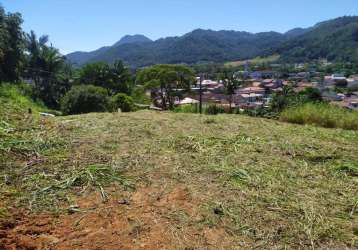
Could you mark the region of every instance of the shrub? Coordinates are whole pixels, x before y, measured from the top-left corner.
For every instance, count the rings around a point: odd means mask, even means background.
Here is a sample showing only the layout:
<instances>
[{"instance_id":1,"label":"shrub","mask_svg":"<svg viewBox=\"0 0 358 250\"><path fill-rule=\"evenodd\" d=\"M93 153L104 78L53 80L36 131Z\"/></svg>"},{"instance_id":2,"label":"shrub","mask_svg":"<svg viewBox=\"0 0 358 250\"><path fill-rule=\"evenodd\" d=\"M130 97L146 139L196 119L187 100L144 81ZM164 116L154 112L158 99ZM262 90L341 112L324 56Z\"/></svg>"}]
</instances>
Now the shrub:
<instances>
[{"instance_id":1,"label":"shrub","mask_svg":"<svg viewBox=\"0 0 358 250\"><path fill-rule=\"evenodd\" d=\"M186 104L188 105L183 105L179 106L174 109L174 112L179 113L197 113L199 112L199 108L198 105Z\"/></svg>"},{"instance_id":2,"label":"shrub","mask_svg":"<svg viewBox=\"0 0 358 250\"><path fill-rule=\"evenodd\" d=\"M212 105L210 105L205 109L205 113L209 115L216 115L221 113L225 113L225 108L221 106L210 104Z\"/></svg>"},{"instance_id":3,"label":"shrub","mask_svg":"<svg viewBox=\"0 0 358 250\"><path fill-rule=\"evenodd\" d=\"M0 86L0 97L3 101L6 100L12 103L17 105L19 107L26 109L26 110L30 108L30 109L40 111L38 110L44 111L48 111L48 110L42 102L33 97L33 91L32 93L33 88L29 85L25 83L18 84L8 83L1 83Z\"/></svg>"},{"instance_id":4,"label":"shrub","mask_svg":"<svg viewBox=\"0 0 358 250\"><path fill-rule=\"evenodd\" d=\"M347 110L325 103L308 103L301 106L285 109L280 115L280 120L282 121L294 123L299 124L308 124L330 128L340 128L354 130L358 130L358 111L351 111Z\"/></svg>"},{"instance_id":5,"label":"shrub","mask_svg":"<svg viewBox=\"0 0 358 250\"><path fill-rule=\"evenodd\" d=\"M94 112L102 112L107 111L109 106L109 102L108 91L102 87L98 87L91 85L79 85L77 86L73 86L70 91L65 94L61 101L61 108L64 114L68 115L71 114L80 114Z\"/></svg>"},{"instance_id":6,"label":"shrub","mask_svg":"<svg viewBox=\"0 0 358 250\"><path fill-rule=\"evenodd\" d=\"M146 91L144 87L142 86L136 86L133 90L132 94L131 95L132 98L135 103L144 104L150 105L151 103L151 97L146 95Z\"/></svg>"},{"instance_id":7,"label":"shrub","mask_svg":"<svg viewBox=\"0 0 358 250\"><path fill-rule=\"evenodd\" d=\"M115 111L119 109L120 108L122 112L129 112L134 111L134 102L132 98L132 97L122 93L119 93L112 97L112 109Z\"/></svg>"}]
</instances>

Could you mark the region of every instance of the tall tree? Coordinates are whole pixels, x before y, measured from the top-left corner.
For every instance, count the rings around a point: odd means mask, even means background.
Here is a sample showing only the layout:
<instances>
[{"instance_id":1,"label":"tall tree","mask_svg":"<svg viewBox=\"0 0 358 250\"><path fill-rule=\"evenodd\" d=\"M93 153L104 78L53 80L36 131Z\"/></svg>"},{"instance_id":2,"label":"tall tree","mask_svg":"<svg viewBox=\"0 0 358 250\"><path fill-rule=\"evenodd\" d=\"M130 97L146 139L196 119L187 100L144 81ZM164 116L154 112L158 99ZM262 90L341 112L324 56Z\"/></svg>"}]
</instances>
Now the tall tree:
<instances>
[{"instance_id":1,"label":"tall tree","mask_svg":"<svg viewBox=\"0 0 358 250\"><path fill-rule=\"evenodd\" d=\"M179 88L185 91L189 91L191 84L195 83L194 71L190 68L186 66L182 65L156 65L145 69L139 72L136 80L137 84L141 84L147 87L146 88L151 90L152 96L154 100L160 99L159 105L164 109L172 109L174 106L175 97L178 93Z\"/></svg>"},{"instance_id":2,"label":"tall tree","mask_svg":"<svg viewBox=\"0 0 358 250\"><path fill-rule=\"evenodd\" d=\"M8 81L13 82L19 80L23 60L23 56L24 34L21 28L21 25L23 21L21 15L18 13L6 13L3 7L0 6L0 81Z\"/></svg>"},{"instance_id":3,"label":"tall tree","mask_svg":"<svg viewBox=\"0 0 358 250\"><path fill-rule=\"evenodd\" d=\"M116 61L113 65L101 62L89 64L85 65L80 71L78 80L80 84L90 84L108 89L112 93L110 94L121 93L130 94L132 89L132 84L133 82L131 74L128 68L120 61Z\"/></svg>"},{"instance_id":4,"label":"tall tree","mask_svg":"<svg viewBox=\"0 0 358 250\"><path fill-rule=\"evenodd\" d=\"M238 79L237 78L233 72L223 71L225 72L221 73L219 78L222 82L224 86L226 95L229 95L229 99L230 111L231 113L232 109L233 97L237 88L239 88L241 81Z\"/></svg>"},{"instance_id":5,"label":"tall tree","mask_svg":"<svg viewBox=\"0 0 358 250\"><path fill-rule=\"evenodd\" d=\"M48 45L48 36L41 36L39 39L32 30L26 37L27 59L27 76L35 81L35 88L38 95L47 105L53 108L58 108L60 98L70 89L68 77L65 76L66 73L65 68L65 58L59 53L58 49Z\"/></svg>"}]
</instances>

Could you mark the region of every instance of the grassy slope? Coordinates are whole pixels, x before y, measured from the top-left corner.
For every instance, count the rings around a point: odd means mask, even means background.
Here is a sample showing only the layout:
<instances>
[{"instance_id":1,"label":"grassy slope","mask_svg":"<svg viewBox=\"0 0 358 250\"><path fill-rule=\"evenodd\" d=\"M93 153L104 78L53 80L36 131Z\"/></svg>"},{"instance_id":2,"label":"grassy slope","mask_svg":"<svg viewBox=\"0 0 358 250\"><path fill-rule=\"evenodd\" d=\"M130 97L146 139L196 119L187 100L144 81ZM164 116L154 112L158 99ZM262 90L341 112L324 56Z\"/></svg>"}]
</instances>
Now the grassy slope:
<instances>
[{"instance_id":1,"label":"grassy slope","mask_svg":"<svg viewBox=\"0 0 358 250\"><path fill-rule=\"evenodd\" d=\"M225 63L225 66L232 67L236 67L245 65L248 61L251 64L257 64L272 63L276 62L281 57L278 55L270 55L272 56L264 57L257 57L252 59L239 61L229 62Z\"/></svg>"},{"instance_id":2,"label":"grassy slope","mask_svg":"<svg viewBox=\"0 0 358 250\"><path fill-rule=\"evenodd\" d=\"M308 103L302 106L290 108L286 110L280 114L280 120L292 123L301 124L310 124L330 128L341 128L354 130L358 130L358 110L352 111L348 110L328 104L323 103L319 104Z\"/></svg>"},{"instance_id":3,"label":"grassy slope","mask_svg":"<svg viewBox=\"0 0 358 250\"><path fill-rule=\"evenodd\" d=\"M223 115L212 117L189 114L160 113L142 111L128 114L92 114L34 121L31 131L22 128L7 132L14 138L19 135L25 142L8 145L2 157L0 175L7 176L8 182L0 185L1 199L5 201L2 210L3 216L9 216L23 207L36 211L52 210L61 215L51 219L51 226L46 233L58 237L51 244L57 247L67 248L80 247L90 249L100 246L109 249L117 247L157 249L161 247L182 249L186 247L201 248L293 248L357 248L358 218L358 182L356 168L358 161L358 133L353 131L323 129L309 126L300 126L242 116ZM11 233L28 237L36 244L42 238L21 229L34 226L27 219L8 231L6 243L17 244L18 236L12 238ZM101 190L109 197L106 204L97 199ZM97 171L100 167L109 168L110 173ZM71 214L63 213L71 209ZM41 221L36 216L33 221ZM137 190L130 189L133 184Z\"/></svg>"}]
</instances>

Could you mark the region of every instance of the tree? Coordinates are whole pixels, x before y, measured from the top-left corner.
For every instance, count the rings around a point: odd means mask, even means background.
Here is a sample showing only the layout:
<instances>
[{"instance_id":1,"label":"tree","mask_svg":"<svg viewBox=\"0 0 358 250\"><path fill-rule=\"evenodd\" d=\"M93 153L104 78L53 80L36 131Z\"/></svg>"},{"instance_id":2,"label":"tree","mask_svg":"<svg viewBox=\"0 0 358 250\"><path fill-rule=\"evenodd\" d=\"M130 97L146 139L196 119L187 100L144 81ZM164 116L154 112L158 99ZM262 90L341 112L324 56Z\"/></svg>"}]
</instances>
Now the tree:
<instances>
[{"instance_id":1,"label":"tree","mask_svg":"<svg viewBox=\"0 0 358 250\"><path fill-rule=\"evenodd\" d=\"M318 102L322 101L322 98L319 90L315 88L307 88L304 90L298 93L295 92L292 87L286 86L285 85L282 92L275 93L273 94L270 107L272 112L278 113L289 107L298 106L311 102Z\"/></svg>"},{"instance_id":2,"label":"tree","mask_svg":"<svg viewBox=\"0 0 358 250\"><path fill-rule=\"evenodd\" d=\"M66 70L69 66L65 64L65 59L56 48L47 45L48 41L48 36L41 36L38 40L35 33L32 30L26 37L26 47L28 52L27 59L27 77L28 77L34 80L37 94L49 107L58 108L60 99L70 88L70 81L66 75L67 71Z\"/></svg>"},{"instance_id":3,"label":"tree","mask_svg":"<svg viewBox=\"0 0 358 250\"><path fill-rule=\"evenodd\" d=\"M0 81L6 81L13 82L19 80L22 67L23 57L24 34L21 28L21 25L23 21L21 15L18 13L6 13L3 7L0 6Z\"/></svg>"},{"instance_id":4,"label":"tree","mask_svg":"<svg viewBox=\"0 0 358 250\"><path fill-rule=\"evenodd\" d=\"M67 92L61 101L61 109L65 115L80 114L94 112L103 112L109 110L109 102L108 91L103 88L91 85L78 85L72 87L70 91Z\"/></svg>"},{"instance_id":5,"label":"tree","mask_svg":"<svg viewBox=\"0 0 358 250\"><path fill-rule=\"evenodd\" d=\"M134 110L134 103L133 98L123 93L119 93L112 97L112 106L114 110L115 111L120 108L122 112L130 112Z\"/></svg>"},{"instance_id":6,"label":"tree","mask_svg":"<svg viewBox=\"0 0 358 250\"><path fill-rule=\"evenodd\" d=\"M234 73L226 71L222 72L224 73L221 73L219 78L222 82L224 86L225 90L225 93L230 96L229 97L230 112L231 114L232 110L233 97L237 88L239 88L240 84L240 82L236 77Z\"/></svg>"},{"instance_id":7,"label":"tree","mask_svg":"<svg viewBox=\"0 0 358 250\"><path fill-rule=\"evenodd\" d=\"M141 84L145 86L146 89L150 89L154 100L158 98L160 100L158 104L164 109L173 109L175 97L178 95L179 89L185 91L189 91L191 84L195 83L195 78L194 71L190 68L186 66L182 65L156 65L145 69L139 72L136 80L137 84Z\"/></svg>"},{"instance_id":8,"label":"tree","mask_svg":"<svg viewBox=\"0 0 358 250\"><path fill-rule=\"evenodd\" d=\"M83 67L80 71L79 76L79 84L91 84L105 88L109 90L111 94L119 93L123 93L130 94L132 90L132 77L130 71L124 65L121 61L117 61L112 65L101 62L88 64Z\"/></svg>"}]
</instances>

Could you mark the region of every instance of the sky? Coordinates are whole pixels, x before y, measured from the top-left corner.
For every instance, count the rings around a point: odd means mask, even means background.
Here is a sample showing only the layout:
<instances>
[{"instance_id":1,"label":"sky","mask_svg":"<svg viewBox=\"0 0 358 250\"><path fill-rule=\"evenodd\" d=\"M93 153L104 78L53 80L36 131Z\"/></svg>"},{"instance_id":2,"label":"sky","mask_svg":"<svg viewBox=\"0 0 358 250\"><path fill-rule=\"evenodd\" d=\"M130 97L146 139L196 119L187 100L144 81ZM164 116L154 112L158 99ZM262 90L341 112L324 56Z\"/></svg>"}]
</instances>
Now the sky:
<instances>
[{"instance_id":1,"label":"sky","mask_svg":"<svg viewBox=\"0 0 358 250\"><path fill-rule=\"evenodd\" d=\"M309 27L318 22L346 15L358 15L358 0L224 0L80 0L0 0L0 4L9 12L20 12L24 20L23 28L26 32L33 30L39 35L48 34L52 43L64 54L75 51L90 51L106 45L112 45L125 35L143 34L152 39L171 36L179 36L198 28L217 30L233 30L254 32L271 31L285 32L296 27Z\"/></svg>"}]
</instances>

